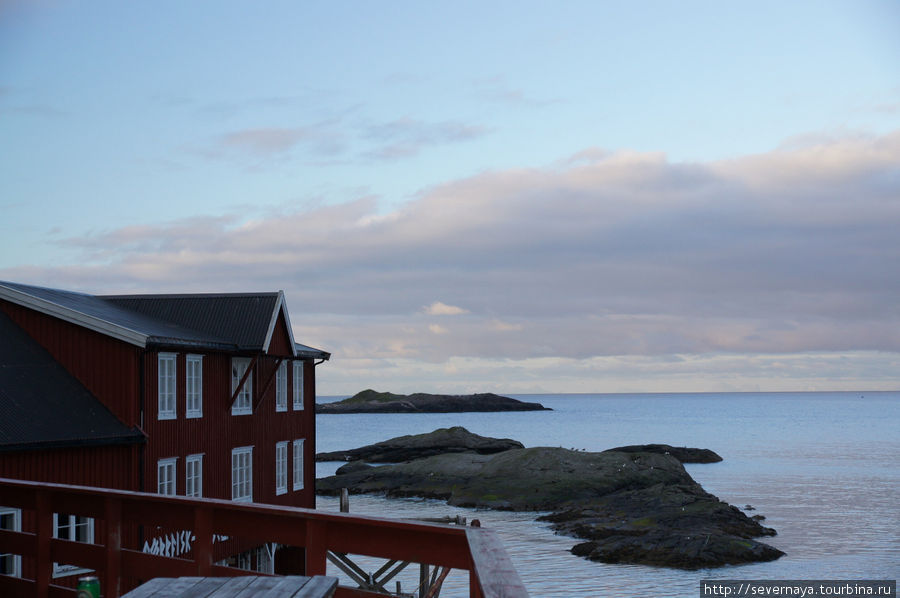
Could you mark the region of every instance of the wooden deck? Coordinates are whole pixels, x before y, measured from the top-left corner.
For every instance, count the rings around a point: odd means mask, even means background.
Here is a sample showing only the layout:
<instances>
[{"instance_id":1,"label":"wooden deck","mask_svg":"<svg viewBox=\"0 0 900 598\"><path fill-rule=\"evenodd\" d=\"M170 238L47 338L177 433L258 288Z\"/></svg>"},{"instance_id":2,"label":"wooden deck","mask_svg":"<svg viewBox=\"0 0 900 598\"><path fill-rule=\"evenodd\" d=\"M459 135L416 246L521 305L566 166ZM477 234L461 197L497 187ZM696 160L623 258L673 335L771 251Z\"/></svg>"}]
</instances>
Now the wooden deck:
<instances>
[{"instance_id":1,"label":"wooden deck","mask_svg":"<svg viewBox=\"0 0 900 598\"><path fill-rule=\"evenodd\" d=\"M337 578L322 576L307 577L303 576L270 577L258 576L243 576L241 577L200 577L156 578L125 594L123 598L239 598L243 597L276 598L330 598L334 595L338 582Z\"/></svg>"}]
</instances>

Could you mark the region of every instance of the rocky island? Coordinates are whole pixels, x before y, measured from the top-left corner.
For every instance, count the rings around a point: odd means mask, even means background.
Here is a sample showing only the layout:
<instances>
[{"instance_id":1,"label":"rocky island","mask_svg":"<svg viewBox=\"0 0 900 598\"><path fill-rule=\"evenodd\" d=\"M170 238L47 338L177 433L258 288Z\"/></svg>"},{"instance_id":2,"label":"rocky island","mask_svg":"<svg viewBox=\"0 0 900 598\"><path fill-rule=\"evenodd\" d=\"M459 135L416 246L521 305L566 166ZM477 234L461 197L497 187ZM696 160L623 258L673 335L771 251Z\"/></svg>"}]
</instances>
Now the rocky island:
<instances>
[{"instance_id":1,"label":"rocky island","mask_svg":"<svg viewBox=\"0 0 900 598\"><path fill-rule=\"evenodd\" d=\"M316 404L316 414L379 413L435 413L524 411L551 410L537 403L525 402L491 393L483 393L467 395L448 395L421 393L405 395L366 389L353 396L338 402Z\"/></svg>"},{"instance_id":2,"label":"rocky island","mask_svg":"<svg viewBox=\"0 0 900 598\"><path fill-rule=\"evenodd\" d=\"M362 463L362 452L343 451L343 459L352 461L334 476L317 480L318 494L338 494L343 487L354 493L379 493L394 497L421 497L442 499L455 506L545 512L539 519L551 523L554 531L583 540L572 549L572 553L606 563L630 563L693 569L778 559L784 553L753 538L776 535L774 531L709 493L691 478L676 455L682 452L666 445L646 445L649 449L640 451L640 446L596 453L549 447L524 448L520 445L496 452L481 453L465 448L491 439L469 434L464 428L450 428L428 434L391 439L380 445L425 447L419 456L412 450L403 463L373 467ZM385 462L384 454L374 453Z\"/></svg>"}]
</instances>

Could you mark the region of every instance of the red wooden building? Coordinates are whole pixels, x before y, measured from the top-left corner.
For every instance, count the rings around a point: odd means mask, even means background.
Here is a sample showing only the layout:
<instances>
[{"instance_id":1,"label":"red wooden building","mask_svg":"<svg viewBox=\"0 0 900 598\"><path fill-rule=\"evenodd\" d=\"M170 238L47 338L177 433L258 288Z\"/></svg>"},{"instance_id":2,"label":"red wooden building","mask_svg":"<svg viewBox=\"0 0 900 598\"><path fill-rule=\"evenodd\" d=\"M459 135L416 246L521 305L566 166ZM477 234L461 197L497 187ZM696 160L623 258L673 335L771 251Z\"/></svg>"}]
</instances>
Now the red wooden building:
<instances>
[{"instance_id":1,"label":"red wooden building","mask_svg":"<svg viewBox=\"0 0 900 598\"><path fill-rule=\"evenodd\" d=\"M295 343L283 293L98 296L0 281L0 477L311 508L315 505L315 366L331 357L328 353ZM273 554L262 546L251 553L232 540L218 546L216 557L237 559L240 566L271 571ZM171 531L141 532L131 540L147 551L175 556L190 546ZM54 518L54 535L65 539L89 540L97 532L91 519L58 513ZM0 499L0 528L20 529L29 527L17 510L3 507ZM21 574L21 562L8 555L0 555L0 573ZM57 566L53 576L73 576L83 571Z\"/></svg>"}]
</instances>

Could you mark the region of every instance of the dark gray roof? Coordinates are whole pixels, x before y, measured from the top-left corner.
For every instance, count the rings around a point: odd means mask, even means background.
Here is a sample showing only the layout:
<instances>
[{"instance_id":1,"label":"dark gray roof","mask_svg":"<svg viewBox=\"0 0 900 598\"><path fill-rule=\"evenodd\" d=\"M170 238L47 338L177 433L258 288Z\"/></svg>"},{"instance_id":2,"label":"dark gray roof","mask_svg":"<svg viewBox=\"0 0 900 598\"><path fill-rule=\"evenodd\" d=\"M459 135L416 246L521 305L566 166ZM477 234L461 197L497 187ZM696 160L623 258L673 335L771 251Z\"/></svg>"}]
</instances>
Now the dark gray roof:
<instances>
[{"instance_id":1,"label":"dark gray roof","mask_svg":"<svg viewBox=\"0 0 900 598\"><path fill-rule=\"evenodd\" d=\"M0 297L19 303L137 345L147 347L180 347L238 352L266 351L279 315L283 311L290 335L290 325L281 292L229 294L129 295L100 296L9 282L0 281ZM329 359L329 353L299 345L304 349L297 357Z\"/></svg>"},{"instance_id":2,"label":"dark gray roof","mask_svg":"<svg viewBox=\"0 0 900 598\"><path fill-rule=\"evenodd\" d=\"M119 420L44 349L4 313L0 311L0 386L0 451L29 450L78 446L92 446L130 444L144 441L145 437L138 430L129 428Z\"/></svg>"},{"instance_id":3,"label":"dark gray roof","mask_svg":"<svg viewBox=\"0 0 900 598\"><path fill-rule=\"evenodd\" d=\"M279 293L260 293L256 294L215 294L102 296L98 298L114 305L156 320L175 324L185 330L192 329L210 339L218 339L222 342L232 343L240 350L258 350L265 346L270 325L279 301Z\"/></svg>"}]
</instances>

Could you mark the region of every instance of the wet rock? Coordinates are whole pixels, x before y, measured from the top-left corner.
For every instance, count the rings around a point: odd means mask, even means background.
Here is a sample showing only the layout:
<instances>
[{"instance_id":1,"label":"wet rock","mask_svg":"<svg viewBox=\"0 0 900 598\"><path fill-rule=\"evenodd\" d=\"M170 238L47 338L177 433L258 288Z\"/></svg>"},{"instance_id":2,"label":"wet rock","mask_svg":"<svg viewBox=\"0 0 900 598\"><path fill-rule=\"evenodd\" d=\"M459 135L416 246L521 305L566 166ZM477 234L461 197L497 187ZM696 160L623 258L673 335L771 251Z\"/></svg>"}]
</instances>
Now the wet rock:
<instances>
[{"instance_id":1,"label":"wet rock","mask_svg":"<svg viewBox=\"0 0 900 598\"><path fill-rule=\"evenodd\" d=\"M572 551L589 559L611 563L633 563L691 569L772 560L784 553L753 538L776 533L706 491L690 477L677 457L663 452L607 451L596 453L541 447L537 448L516 448L493 454L446 452L397 464L349 472L316 481L319 494L337 494L344 487L355 493L380 493L390 496L411 496L443 499L456 506L552 512L540 518L552 524L554 531L583 540Z\"/></svg>"}]
</instances>

